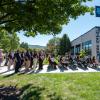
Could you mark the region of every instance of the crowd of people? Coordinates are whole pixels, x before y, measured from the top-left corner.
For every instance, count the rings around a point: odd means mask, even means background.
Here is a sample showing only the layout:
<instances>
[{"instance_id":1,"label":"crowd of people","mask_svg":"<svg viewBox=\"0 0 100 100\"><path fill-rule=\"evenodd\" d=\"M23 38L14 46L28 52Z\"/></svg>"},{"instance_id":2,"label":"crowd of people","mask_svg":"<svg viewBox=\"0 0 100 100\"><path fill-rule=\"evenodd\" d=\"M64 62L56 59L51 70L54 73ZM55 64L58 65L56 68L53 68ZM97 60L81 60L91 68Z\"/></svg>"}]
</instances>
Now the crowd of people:
<instances>
[{"instance_id":1,"label":"crowd of people","mask_svg":"<svg viewBox=\"0 0 100 100\"><path fill-rule=\"evenodd\" d=\"M91 56L80 57L79 55L75 56L71 56L65 55L66 56L61 56L59 62L60 62L60 66L64 66L62 67L67 68L68 66L72 68L77 69L77 67L79 67L87 69L88 67L97 68L99 63L95 57L96 56L91 57Z\"/></svg>"},{"instance_id":2,"label":"crowd of people","mask_svg":"<svg viewBox=\"0 0 100 100\"><path fill-rule=\"evenodd\" d=\"M90 67L94 67L96 68L98 63L95 57L90 58L92 57L89 56L83 57L81 58L79 55L75 56L70 55L66 54L62 56L57 57L56 58L54 54L48 54L44 51L43 50L39 51L38 52L34 50L35 51L31 51L21 52L18 50L15 52L8 52L4 55L5 59L5 63L4 66L8 66L8 71L9 69L10 71L12 64L16 74L17 73L18 73L22 67L25 67L25 72L26 72L32 69L34 72L38 66L38 70L42 70L43 69L43 65L44 59L47 59L49 63L49 66L54 69L58 68L57 67L57 66L61 68L62 67L66 68L67 69L69 67L77 68L78 67L83 67L85 68ZM2 57L3 59L3 54L1 49L0 52L0 67L3 60Z\"/></svg>"},{"instance_id":3,"label":"crowd of people","mask_svg":"<svg viewBox=\"0 0 100 100\"><path fill-rule=\"evenodd\" d=\"M34 72L37 66L38 63L39 65L39 69L38 67L39 70L43 69L43 63L45 56L45 55L44 51L38 51L40 52L34 51L33 52L31 51L21 52L18 50L15 52L6 53L5 58L6 59L5 66L8 66L8 70L10 70L12 64L15 70L15 73L19 72L19 69L24 66L25 68L25 70L26 72L30 70L31 68L32 70L33 68Z\"/></svg>"}]
</instances>

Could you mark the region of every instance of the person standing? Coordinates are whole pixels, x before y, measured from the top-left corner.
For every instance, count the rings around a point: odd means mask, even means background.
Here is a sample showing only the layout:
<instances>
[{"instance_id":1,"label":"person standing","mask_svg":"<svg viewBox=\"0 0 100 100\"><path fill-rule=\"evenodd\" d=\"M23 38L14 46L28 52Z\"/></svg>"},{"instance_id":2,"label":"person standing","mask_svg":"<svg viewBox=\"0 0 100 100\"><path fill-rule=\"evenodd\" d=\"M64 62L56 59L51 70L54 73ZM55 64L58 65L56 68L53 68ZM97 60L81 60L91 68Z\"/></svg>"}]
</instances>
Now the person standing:
<instances>
[{"instance_id":1,"label":"person standing","mask_svg":"<svg viewBox=\"0 0 100 100\"><path fill-rule=\"evenodd\" d=\"M17 51L14 55L15 65L15 73L18 73L19 71L20 66L21 68L21 59L18 49Z\"/></svg>"},{"instance_id":2,"label":"person standing","mask_svg":"<svg viewBox=\"0 0 100 100\"><path fill-rule=\"evenodd\" d=\"M8 52L6 52L5 57L5 62L4 66L7 66L9 58L8 60Z\"/></svg>"},{"instance_id":3,"label":"person standing","mask_svg":"<svg viewBox=\"0 0 100 100\"><path fill-rule=\"evenodd\" d=\"M0 68L2 63L3 59L3 56L2 49L0 49Z\"/></svg>"},{"instance_id":4,"label":"person standing","mask_svg":"<svg viewBox=\"0 0 100 100\"><path fill-rule=\"evenodd\" d=\"M14 64L14 53L15 55L14 51L11 51L11 54L13 62Z\"/></svg>"},{"instance_id":5,"label":"person standing","mask_svg":"<svg viewBox=\"0 0 100 100\"><path fill-rule=\"evenodd\" d=\"M11 66L12 64L13 66L13 58L11 53L9 53L8 58L8 70L10 70Z\"/></svg>"},{"instance_id":6,"label":"person standing","mask_svg":"<svg viewBox=\"0 0 100 100\"><path fill-rule=\"evenodd\" d=\"M24 62L25 68L25 72L28 72L30 67L30 60L26 55L25 57L25 61Z\"/></svg>"},{"instance_id":7,"label":"person standing","mask_svg":"<svg viewBox=\"0 0 100 100\"><path fill-rule=\"evenodd\" d=\"M27 50L24 54L24 60L22 66L24 65L25 67L25 72L28 72L30 67L31 61L31 56L29 51Z\"/></svg>"},{"instance_id":8,"label":"person standing","mask_svg":"<svg viewBox=\"0 0 100 100\"><path fill-rule=\"evenodd\" d=\"M37 66L38 58L38 56L37 51L34 51L33 54L33 70L34 72Z\"/></svg>"},{"instance_id":9,"label":"person standing","mask_svg":"<svg viewBox=\"0 0 100 100\"><path fill-rule=\"evenodd\" d=\"M43 68L44 55L44 54L41 50L39 53L39 59L38 57L39 61L39 70L42 70Z\"/></svg>"},{"instance_id":10,"label":"person standing","mask_svg":"<svg viewBox=\"0 0 100 100\"><path fill-rule=\"evenodd\" d=\"M20 55L21 57L21 68L23 65L25 57L25 53L23 52L22 51Z\"/></svg>"},{"instance_id":11,"label":"person standing","mask_svg":"<svg viewBox=\"0 0 100 100\"><path fill-rule=\"evenodd\" d=\"M33 62L33 52L30 52L30 67L32 70Z\"/></svg>"}]
</instances>

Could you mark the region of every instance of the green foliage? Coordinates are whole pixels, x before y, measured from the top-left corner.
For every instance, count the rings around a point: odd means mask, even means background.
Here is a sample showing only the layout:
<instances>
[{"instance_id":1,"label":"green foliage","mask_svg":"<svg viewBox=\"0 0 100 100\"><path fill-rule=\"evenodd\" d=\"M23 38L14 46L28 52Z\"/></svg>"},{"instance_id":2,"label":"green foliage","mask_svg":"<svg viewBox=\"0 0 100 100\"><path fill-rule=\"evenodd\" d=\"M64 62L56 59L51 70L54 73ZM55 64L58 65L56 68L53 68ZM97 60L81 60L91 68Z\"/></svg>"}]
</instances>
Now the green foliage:
<instances>
[{"instance_id":1,"label":"green foliage","mask_svg":"<svg viewBox=\"0 0 100 100\"><path fill-rule=\"evenodd\" d=\"M80 53L80 57L83 58L87 55L86 54L85 50L81 50Z\"/></svg>"},{"instance_id":2,"label":"green foliage","mask_svg":"<svg viewBox=\"0 0 100 100\"><path fill-rule=\"evenodd\" d=\"M18 38L16 33L15 32L11 34L10 39L11 48L9 49L13 50L17 50L15 49L19 48L19 43L20 45L19 41L19 38Z\"/></svg>"},{"instance_id":3,"label":"green foliage","mask_svg":"<svg viewBox=\"0 0 100 100\"><path fill-rule=\"evenodd\" d=\"M91 14L93 14L94 7L89 7L84 4L88 1L93 1L91 0L1 0L0 3L0 28L6 29L9 32L13 32L11 31L17 32L21 30L24 31L26 36L33 36L33 37L39 33L42 34L59 34L62 29L62 25L67 24L69 23L70 19L70 18L75 19L79 16L82 15L83 15L88 12Z\"/></svg>"},{"instance_id":4,"label":"green foliage","mask_svg":"<svg viewBox=\"0 0 100 100\"><path fill-rule=\"evenodd\" d=\"M16 33L8 34L9 33L5 30L1 30L0 28L0 48L1 48L5 51L16 50L19 46L19 38L18 38Z\"/></svg>"},{"instance_id":5,"label":"green foliage","mask_svg":"<svg viewBox=\"0 0 100 100\"><path fill-rule=\"evenodd\" d=\"M28 43L26 43L22 42L20 45L20 47L26 49L27 51L28 47Z\"/></svg>"},{"instance_id":6,"label":"green foliage","mask_svg":"<svg viewBox=\"0 0 100 100\"><path fill-rule=\"evenodd\" d=\"M71 43L69 37L68 38L67 34L64 34L60 41L59 52L60 55L65 55L65 53L70 51L71 47Z\"/></svg>"},{"instance_id":7,"label":"green foliage","mask_svg":"<svg viewBox=\"0 0 100 100\"><path fill-rule=\"evenodd\" d=\"M46 48L47 50L47 52L51 53L58 54L58 51L60 42L60 38L56 37L55 37L51 39L50 39L48 43Z\"/></svg>"},{"instance_id":8,"label":"green foliage","mask_svg":"<svg viewBox=\"0 0 100 100\"><path fill-rule=\"evenodd\" d=\"M49 63L48 58L45 58L43 62L44 65L48 65Z\"/></svg>"},{"instance_id":9,"label":"green foliage","mask_svg":"<svg viewBox=\"0 0 100 100\"><path fill-rule=\"evenodd\" d=\"M25 49L20 47L17 49L21 52L25 52L27 50Z\"/></svg>"},{"instance_id":10,"label":"green foliage","mask_svg":"<svg viewBox=\"0 0 100 100\"><path fill-rule=\"evenodd\" d=\"M44 65L48 65L49 63L49 62L48 58L45 58L43 62ZM55 61L58 65L59 63L58 59L59 61L58 57L59 56L55 57Z\"/></svg>"}]
</instances>

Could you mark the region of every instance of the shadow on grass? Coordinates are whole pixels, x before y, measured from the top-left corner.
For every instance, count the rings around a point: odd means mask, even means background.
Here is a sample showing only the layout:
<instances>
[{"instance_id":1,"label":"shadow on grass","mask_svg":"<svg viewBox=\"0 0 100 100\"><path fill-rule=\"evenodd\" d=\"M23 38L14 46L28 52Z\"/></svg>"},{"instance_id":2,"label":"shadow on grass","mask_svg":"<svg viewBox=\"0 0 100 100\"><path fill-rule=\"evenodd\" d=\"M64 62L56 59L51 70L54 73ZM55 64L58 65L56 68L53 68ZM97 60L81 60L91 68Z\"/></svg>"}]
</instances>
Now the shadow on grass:
<instances>
[{"instance_id":1,"label":"shadow on grass","mask_svg":"<svg viewBox=\"0 0 100 100\"><path fill-rule=\"evenodd\" d=\"M43 98L43 94L46 90L46 88L41 86L42 87L38 86L32 86L31 84L26 86L25 86L22 88L22 92L20 98L22 100L43 100L44 96ZM50 92L46 92L45 94L46 96L45 100L47 99L52 100L62 100L62 98L59 94L58 96L57 93L52 91L53 92L48 93Z\"/></svg>"},{"instance_id":2,"label":"shadow on grass","mask_svg":"<svg viewBox=\"0 0 100 100\"><path fill-rule=\"evenodd\" d=\"M53 91L52 92L50 91L51 92L46 92L46 88L41 86L35 86L31 84L28 84L24 86L20 89L15 86L7 86L7 87L3 85L1 86L0 87L0 100L43 100L43 94L44 92L46 96L45 100L47 99L52 100L62 100L61 96L57 95L57 93Z\"/></svg>"},{"instance_id":3,"label":"shadow on grass","mask_svg":"<svg viewBox=\"0 0 100 100\"><path fill-rule=\"evenodd\" d=\"M23 87L22 90L23 91L21 96L21 100L41 100L41 96L42 92L46 89L44 87L40 87L36 86L38 87L29 85L28 90L27 88L27 91L25 87L27 87L27 86Z\"/></svg>"},{"instance_id":4,"label":"shadow on grass","mask_svg":"<svg viewBox=\"0 0 100 100\"><path fill-rule=\"evenodd\" d=\"M18 85L14 86L9 85L11 86L3 86L5 85L0 86L0 100L20 100L20 97L24 91L26 91L31 85L32 84L27 84L29 85L26 85L22 88L20 89L16 87Z\"/></svg>"},{"instance_id":5,"label":"shadow on grass","mask_svg":"<svg viewBox=\"0 0 100 100\"><path fill-rule=\"evenodd\" d=\"M51 100L63 100L61 96L59 94L58 96L56 92L55 92L51 94L48 94L47 97Z\"/></svg>"},{"instance_id":6,"label":"shadow on grass","mask_svg":"<svg viewBox=\"0 0 100 100\"><path fill-rule=\"evenodd\" d=\"M2 85L1 87L0 85L0 100L19 100L20 94L21 93L20 89L16 88L16 86L6 86Z\"/></svg>"}]
</instances>

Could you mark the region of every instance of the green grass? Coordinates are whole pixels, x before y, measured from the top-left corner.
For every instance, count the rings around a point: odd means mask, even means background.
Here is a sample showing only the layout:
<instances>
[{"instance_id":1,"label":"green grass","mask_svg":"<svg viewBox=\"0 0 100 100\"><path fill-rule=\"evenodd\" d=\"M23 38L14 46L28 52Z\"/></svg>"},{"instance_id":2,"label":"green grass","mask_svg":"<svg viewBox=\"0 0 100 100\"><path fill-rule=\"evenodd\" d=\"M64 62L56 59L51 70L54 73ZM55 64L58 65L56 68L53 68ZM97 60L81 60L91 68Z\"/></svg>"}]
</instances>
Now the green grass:
<instances>
[{"instance_id":1,"label":"green grass","mask_svg":"<svg viewBox=\"0 0 100 100\"><path fill-rule=\"evenodd\" d=\"M21 100L100 100L100 73L68 73L66 74L33 74L25 75L27 74L21 75L4 76L0 76L0 85L7 85L5 86L13 85L17 85L18 88L22 88L23 92L21 96Z\"/></svg>"}]
</instances>

